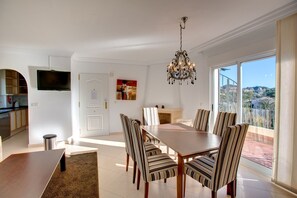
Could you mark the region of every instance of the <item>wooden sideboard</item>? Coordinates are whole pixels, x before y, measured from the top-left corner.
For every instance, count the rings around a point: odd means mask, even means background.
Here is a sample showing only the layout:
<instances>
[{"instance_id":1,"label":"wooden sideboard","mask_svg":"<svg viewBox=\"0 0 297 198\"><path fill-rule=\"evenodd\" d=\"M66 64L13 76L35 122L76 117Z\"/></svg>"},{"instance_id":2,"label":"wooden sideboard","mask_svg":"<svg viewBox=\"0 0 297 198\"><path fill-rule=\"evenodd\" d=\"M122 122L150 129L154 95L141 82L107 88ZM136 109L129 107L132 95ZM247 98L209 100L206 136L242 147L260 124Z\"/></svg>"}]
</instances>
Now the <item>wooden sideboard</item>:
<instances>
[{"instance_id":1,"label":"wooden sideboard","mask_svg":"<svg viewBox=\"0 0 297 198\"><path fill-rule=\"evenodd\" d=\"M158 111L160 122L160 124L173 123L177 123L177 120L182 118L182 109L176 108L163 108L165 109L159 108Z\"/></svg>"}]
</instances>

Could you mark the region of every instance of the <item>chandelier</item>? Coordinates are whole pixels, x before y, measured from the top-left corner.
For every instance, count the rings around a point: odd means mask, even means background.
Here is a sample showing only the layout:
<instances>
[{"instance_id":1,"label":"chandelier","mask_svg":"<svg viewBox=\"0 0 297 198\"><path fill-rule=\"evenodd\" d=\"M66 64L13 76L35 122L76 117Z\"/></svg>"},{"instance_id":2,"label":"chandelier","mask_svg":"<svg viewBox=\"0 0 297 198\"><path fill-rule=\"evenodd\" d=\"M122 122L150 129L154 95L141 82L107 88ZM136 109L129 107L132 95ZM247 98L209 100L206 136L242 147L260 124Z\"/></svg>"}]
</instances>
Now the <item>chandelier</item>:
<instances>
[{"instance_id":1,"label":"chandelier","mask_svg":"<svg viewBox=\"0 0 297 198\"><path fill-rule=\"evenodd\" d=\"M182 30L185 29L185 24L188 18L189 17L183 17L181 18L180 29L180 48L177 52L176 50L175 56L167 67L167 80L169 84L174 84L176 80L179 80L179 84L181 85L183 81L191 82L191 84L194 84L194 80L196 80L196 72L195 63L190 61L190 59L186 50L182 50Z\"/></svg>"}]
</instances>

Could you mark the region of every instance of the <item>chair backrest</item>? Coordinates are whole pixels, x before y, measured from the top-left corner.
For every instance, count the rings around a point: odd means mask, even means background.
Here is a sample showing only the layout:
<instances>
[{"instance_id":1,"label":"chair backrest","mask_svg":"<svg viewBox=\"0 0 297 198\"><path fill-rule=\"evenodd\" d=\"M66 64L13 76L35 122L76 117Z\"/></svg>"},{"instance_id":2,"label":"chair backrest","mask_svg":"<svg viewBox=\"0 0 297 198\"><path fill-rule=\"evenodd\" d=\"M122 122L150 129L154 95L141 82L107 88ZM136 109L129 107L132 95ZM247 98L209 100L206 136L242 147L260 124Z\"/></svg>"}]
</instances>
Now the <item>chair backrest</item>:
<instances>
[{"instance_id":1,"label":"chair backrest","mask_svg":"<svg viewBox=\"0 0 297 198\"><path fill-rule=\"evenodd\" d=\"M214 168L212 184L212 190L216 191L216 190L236 179L237 172L240 159L246 135L248 128L249 124L240 124L228 127L224 134L223 134L219 149Z\"/></svg>"},{"instance_id":2,"label":"chair backrest","mask_svg":"<svg viewBox=\"0 0 297 198\"><path fill-rule=\"evenodd\" d=\"M143 109L143 124L146 125L159 125L160 123L158 112L158 109L155 107L146 107L144 108Z\"/></svg>"},{"instance_id":3,"label":"chair backrest","mask_svg":"<svg viewBox=\"0 0 297 198\"><path fill-rule=\"evenodd\" d=\"M193 125L194 128L198 131L207 131L208 129L209 118L210 112L209 110L199 109L198 108L196 115Z\"/></svg>"},{"instance_id":4,"label":"chair backrest","mask_svg":"<svg viewBox=\"0 0 297 198\"><path fill-rule=\"evenodd\" d=\"M130 122L132 126L132 131L133 143L137 165L142 175L144 181L146 182L148 181L147 177L148 173L148 165L147 156L145 151L143 138L139 124L134 120L130 119Z\"/></svg>"},{"instance_id":5,"label":"chair backrest","mask_svg":"<svg viewBox=\"0 0 297 198\"><path fill-rule=\"evenodd\" d=\"M129 119L126 115L122 114L120 114L122 125L124 133L125 145L126 152L130 155L133 160L134 162L135 160L135 154L133 144L133 142L131 130L131 125Z\"/></svg>"},{"instance_id":6,"label":"chair backrest","mask_svg":"<svg viewBox=\"0 0 297 198\"><path fill-rule=\"evenodd\" d=\"M216 121L213 129L213 133L217 135L222 136L227 129L227 127L235 125L236 121L236 113L222 112L218 112L216 119Z\"/></svg>"}]
</instances>

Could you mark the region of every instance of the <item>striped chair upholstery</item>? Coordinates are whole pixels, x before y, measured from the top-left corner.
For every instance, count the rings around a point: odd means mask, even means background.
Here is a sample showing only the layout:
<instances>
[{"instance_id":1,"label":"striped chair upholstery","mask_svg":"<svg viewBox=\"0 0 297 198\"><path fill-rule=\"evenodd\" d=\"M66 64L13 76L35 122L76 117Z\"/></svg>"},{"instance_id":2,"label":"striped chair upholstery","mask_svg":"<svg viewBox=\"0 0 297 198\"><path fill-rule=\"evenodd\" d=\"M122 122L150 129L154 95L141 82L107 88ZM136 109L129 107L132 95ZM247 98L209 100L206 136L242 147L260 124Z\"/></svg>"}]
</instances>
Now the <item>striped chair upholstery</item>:
<instances>
[{"instance_id":1,"label":"striped chair upholstery","mask_svg":"<svg viewBox=\"0 0 297 198\"><path fill-rule=\"evenodd\" d=\"M228 127L223 136L220 145L217 158L213 159L207 156L201 156L185 164L184 173L189 176L198 181L204 185L212 190L212 197L215 198L218 190L225 185L229 186L231 190L231 197L235 197L235 186L237 174L238 167L243 146L245 138L248 128L249 124L241 124L237 125Z\"/></svg>"},{"instance_id":2,"label":"striped chair upholstery","mask_svg":"<svg viewBox=\"0 0 297 198\"><path fill-rule=\"evenodd\" d=\"M133 145L132 140L132 136L130 136L128 130L129 132L128 124L126 120L127 116L123 114L120 114L121 121L124 134L125 143L125 147L127 155L126 171L128 171L129 157L130 155L133 161L135 161L135 157Z\"/></svg>"},{"instance_id":3,"label":"striped chair upholstery","mask_svg":"<svg viewBox=\"0 0 297 198\"><path fill-rule=\"evenodd\" d=\"M131 128L131 124L130 120L126 115L122 114L120 114L123 130L124 131L125 147L127 155L126 156L126 171L128 171L129 161L129 157L130 155L133 161L134 161L133 170L133 183L135 183L136 171L136 161L134 149L133 144L132 133ZM146 155L150 156L154 155L162 153L161 152L161 150L151 143L147 142L143 145L145 146L145 151Z\"/></svg>"},{"instance_id":4,"label":"striped chair upholstery","mask_svg":"<svg viewBox=\"0 0 297 198\"><path fill-rule=\"evenodd\" d=\"M143 124L146 125L159 125L160 123L158 111L159 110L155 107L146 107L144 108L143 109ZM150 134L147 133L146 136L146 141L155 144L159 144L160 142L160 140L159 140Z\"/></svg>"},{"instance_id":5,"label":"striped chair upholstery","mask_svg":"<svg viewBox=\"0 0 297 198\"><path fill-rule=\"evenodd\" d=\"M215 124L213 131L213 133L217 135L222 136L229 126L231 126L235 125L236 121L236 113L222 112L218 112ZM218 152L216 149L215 151L211 151L208 155L209 157L213 158L213 159L217 157Z\"/></svg>"},{"instance_id":6,"label":"striped chair upholstery","mask_svg":"<svg viewBox=\"0 0 297 198\"><path fill-rule=\"evenodd\" d=\"M145 197L148 197L148 192L149 182L152 181L164 179L171 177L173 177L177 175L177 164L166 154L160 154L151 156L147 156L145 153L145 148L142 135L141 130L138 123L135 121L131 120L132 128L132 132L133 142L135 153L136 159L138 166L138 173L139 171L137 184L139 187L140 176L140 172L145 183Z\"/></svg>"},{"instance_id":7,"label":"striped chair upholstery","mask_svg":"<svg viewBox=\"0 0 297 198\"><path fill-rule=\"evenodd\" d=\"M213 133L217 135L222 136L227 129L228 126L232 126L235 125L236 121L236 113L222 112L218 112L216 119L216 121L213 129Z\"/></svg>"},{"instance_id":8,"label":"striped chair upholstery","mask_svg":"<svg viewBox=\"0 0 297 198\"><path fill-rule=\"evenodd\" d=\"M210 112L209 110L199 109L198 108L195 119L194 120L193 127L198 131L208 131L208 125Z\"/></svg>"}]
</instances>

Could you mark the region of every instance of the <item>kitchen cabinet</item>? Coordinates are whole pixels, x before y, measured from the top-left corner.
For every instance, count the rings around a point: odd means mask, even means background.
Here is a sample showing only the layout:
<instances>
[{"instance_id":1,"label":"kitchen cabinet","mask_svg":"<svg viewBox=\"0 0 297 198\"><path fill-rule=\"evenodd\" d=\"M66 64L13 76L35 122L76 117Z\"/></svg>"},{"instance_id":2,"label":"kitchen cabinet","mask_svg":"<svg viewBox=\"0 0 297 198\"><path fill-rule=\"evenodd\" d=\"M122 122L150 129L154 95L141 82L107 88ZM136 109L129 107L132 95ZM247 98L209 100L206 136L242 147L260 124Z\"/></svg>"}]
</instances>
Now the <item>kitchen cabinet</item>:
<instances>
[{"instance_id":1,"label":"kitchen cabinet","mask_svg":"<svg viewBox=\"0 0 297 198\"><path fill-rule=\"evenodd\" d=\"M6 113L1 113L0 116L0 135L2 138L4 140L10 136L10 131L9 118L9 114L8 112Z\"/></svg>"},{"instance_id":2,"label":"kitchen cabinet","mask_svg":"<svg viewBox=\"0 0 297 198\"><path fill-rule=\"evenodd\" d=\"M1 162L3 157L2 150L2 139L0 135L0 162Z\"/></svg>"},{"instance_id":3,"label":"kitchen cabinet","mask_svg":"<svg viewBox=\"0 0 297 198\"><path fill-rule=\"evenodd\" d=\"M20 128L22 126L21 121L22 121L21 114L22 116L21 111L22 110L15 111L16 113L15 112L16 116L16 128Z\"/></svg>"},{"instance_id":4,"label":"kitchen cabinet","mask_svg":"<svg viewBox=\"0 0 297 198\"><path fill-rule=\"evenodd\" d=\"M28 110L25 109L21 110L21 127L27 126L27 111Z\"/></svg>"},{"instance_id":5,"label":"kitchen cabinet","mask_svg":"<svg viewBox=\"0 0 297 198\"><path fill-rule=\"evenodd\" d=\"M11 111L10 114L10 131L14 131L16 128L16 120L15 111Z\"/></svg>"},{"instance_id":6,"label":"kitchen cabinet","mask_svg":"<svg viewBox=\"0 0 297 198\"><path fill-rule=\"evenodd\" d=\"M18 94L26 94L28 93L26 80L25 79L19 72L18 75Z\"/></svg>"},{"instance_id":7,"label":"kitchen cabinet","mask_svg":"<svg viewBox=\"0 0 297 198\"><path fill-rule=\"evenodd\" d=\"M11 135L12 135L24 129L28 124L28 110L26 109L21 109L17 110L14 110L10 112L10 127Z\"/></svg>"},{"instance_id":8,"label":"kitchen cabinet","mask_svg":"<svg viewBox=\"0 0 297 198\"><path fill-rule=\"evenodd\" d=\"M28 93L26 80L25 79L21 74L16 71L12 70L1 70L0 73L0 91L1 95L11 95L26 94Z\"/></svg>"},{"instance_id":9,"label":"kitchen cabinet","mask_svg":"<svg viewBox=\"0 0 297 198\"><path fill-rule=\"evenodd\" d=\"M18 94L18 72L11 70L5 70L5 72L6 94Z\"/></svg>"}]
</instances>

